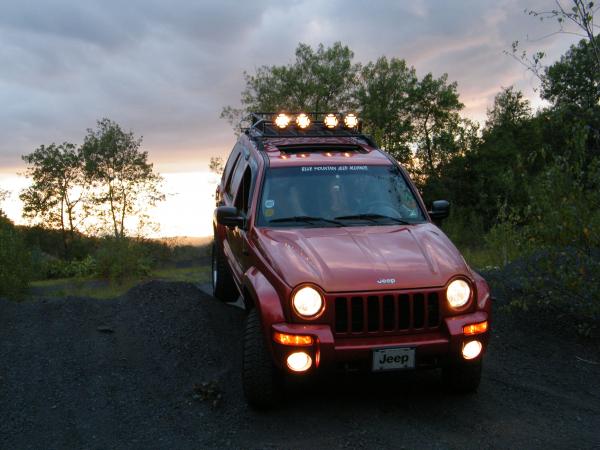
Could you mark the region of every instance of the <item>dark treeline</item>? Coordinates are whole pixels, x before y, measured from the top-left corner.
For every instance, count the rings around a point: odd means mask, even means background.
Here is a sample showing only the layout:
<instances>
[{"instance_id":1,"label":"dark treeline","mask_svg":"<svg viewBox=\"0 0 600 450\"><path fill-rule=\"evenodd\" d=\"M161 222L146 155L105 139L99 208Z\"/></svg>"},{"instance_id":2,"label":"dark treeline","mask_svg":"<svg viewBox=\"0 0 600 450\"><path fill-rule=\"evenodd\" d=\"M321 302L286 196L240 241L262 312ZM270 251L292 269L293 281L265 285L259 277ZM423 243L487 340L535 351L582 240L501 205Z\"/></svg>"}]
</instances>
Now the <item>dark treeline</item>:
<instances>
[{"instance_id":1,"label":"dark treeline","mask_svg":"<svg viewBox=\"0 0 600 450\"><path fill-rule=\"evenodd\" d=\"M533 112L528 100L512 86L500 88L482 126L461 116L462 107L456 84L443 75L437 78L430 73L420 77L404 59L382 57L363 65L354 63L352 50L338 42L327 48L321 44L315 49L302 43L296 48L295 61L285 66L262 66L253 74L244 73L246 86L241 96L242 108L225 107L221 115L235 125L250 111L357 111L363 120L364 130L408 169L426 201L449 199L452 205L452 215L443 227L476 268L498 271L497 289L504 289L513 300L512 305L523 309L549 305L576 317L582 333L588 334L600 311L600 97L600 61L596 51L600 38L584 39L572 47L556 63L536 72L540 78L539 96L548 102L548 107Z\"/></svg>"}]
</instances>

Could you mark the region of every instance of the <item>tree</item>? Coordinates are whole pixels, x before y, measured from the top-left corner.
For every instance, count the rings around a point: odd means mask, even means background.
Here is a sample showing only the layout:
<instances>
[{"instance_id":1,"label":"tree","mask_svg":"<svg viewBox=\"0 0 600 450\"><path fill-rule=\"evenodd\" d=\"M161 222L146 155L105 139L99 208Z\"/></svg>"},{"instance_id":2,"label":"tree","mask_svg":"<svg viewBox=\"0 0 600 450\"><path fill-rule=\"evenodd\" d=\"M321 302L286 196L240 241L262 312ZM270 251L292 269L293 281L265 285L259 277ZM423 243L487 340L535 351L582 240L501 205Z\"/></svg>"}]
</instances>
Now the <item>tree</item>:
<instances>
[{"instance_id":1,"label":"tree","mask_svg":"<svg viewBox=\"0 0 600 450\"><path fill-rule=\"evenodd\" d=\"M388 59L383 55L375 63L370 62L360 70L360 80L355 95L356 102L359 107L365 131L373 135L378 143L399 161L406 163L410 161L411 155L410 145L413 130L411 108L412 110L412 97L418 81L413 67L408 67L404 60L395 58Z\"/></svg>"},{"instance_id":2,"label":"tree","mask_svg":"<svg viewBox=\"0 0 600 450\"><path fill-rule=\"evenodd\" d=\"M461 120L459 112L464 106L459 100L457 89L457 83L448 83L447 73L436 79L430 72L422 80L417 83L411 99L412 105L411 111L413 128L414 128L413 141L415 148L415 154L421 165L416 171L424 178L434 178L439 176L437 169L439 165L446 162L460 150L457 139L460 133Z\"/></svg>"},{"instance_id":3,"label":"tree","mask_svg":"<svg viewBox=\"0 0 600 450\"><path fill-rule=\"evenodd\" d=\"M524 206L528 201L524 187L534 175L545 164L542 126L544 119L532 115L529 103L522 93L511 86L503 89L496 95L493 106L488 109L488 115L481 141L471 158L472 176L472 183L477 194L471 206L475 208L486 226L491 226L496 219L501 204L508 204L511 208Z\"/></svg>"},{"instance_id":4,"label":"tree","mask_svg":"<svg viewBox=\"0 0 600 450\"><path fill-rule=\"evenodd\" d=\"M69 256L70 245L74 239L77 228L77 224L81 219L82 212L80 207L85 191L85 182L83 168L83 161L80 153L73 144L66 142L59 145L53 143L47 146L42 145L30 154L21 157L29 165L26 174L32 181L32 185L21 192L20 198L23 202L23 216L32 221L37 220L47 227L60 229L62 236L65 255Z\"/></svg>"},{"instance_id":5,"label":"tree","mask_svg":"<svg viewBox=\"0 0 600 450\"><path fill-rule=\"evenodd\" d=\"M107 221L112 227L115 239L120 239L125 236L127 219L136 216L140 221L144 217L149 207L154 206L165 198L159 189L163 178L153 171L153 164L148 162L148 154L140 149L143 138L135 138L132 132L126 132L115 122L105 118L97 122L96 130L88 129L82 149L86 175L93 187L93 202L110 217Z\"/></svg>"},{"instance_id":6,"label":"tree","mask_svg":"<svg viewBox=\"0 0 600 450\"><path fill-rule=\"evenodd\" d=\"M0 189L0 216L3 215L4 215L4 213L1 207L2 203L7 199L10 193L7 191L1 188Z\"/></svg>"},{"instance_id":7,"label":"tree","mask_svg":"<svg viewBox=\"0 0 600 450\"><path fill-rule=\"evenodd\" d=\"M0 210L0 297L21 298L25 292L29 284L31 277L31 254L25 243L22 235L10 220L3 215Z\"/></svg>"},{"instance_id":8,"label":"tree","mask_svg":"<svg viewBox=\"0 0 600 450\"><path fill-rule=\"evenodd\" d=\"M530 105L528 100L524 98L523 93L514 89L515 87L511 86L506 88L502 88L501 92L495 96L493 107L487 110L487 117L486 126L487 130L497 127L515 126L524 121L531 118L532 114Z\"/></svg>"},{"instance_id":9,"label":"tree","mask_svg":"<svg viewBox=\"0 0 600 450\"><path fill-rule=\"evenodd\" d=\"M584 39L590 45L590 52L597 68L596 70L600 70L600 43L595 36L600 27L594 23L595 14L600 8L590 1L578 0L572 0L572 4L571 8L565 7L560 1L555 0L555 8L547 11L542 11L526 10L528 14L539 18L540 20L555 19L559 26L559 30L551 34L562 33L575 35ZM570 24L574 29L567 28Z\"/></svg>"},{"instance_id":10,"label":"tree","mask_svg":"<svg viewBox=\"0 0 600 450\"><path fill-rule=\"evenodd\" d=\"M564 34L578 36L588 43L590 50L592 60L597 72L600 71L600 42L597 38L596 34L600 28L595 22L595 15L600 8L592 2L581 0L572 0L570 8L566 6L559 0L554 0L554 9L537 11L525 9L525 13L538 18L541 21L554 20L558 23L559 29L543 37L547 37L558 34ZM504 52L520 63L541 80L543 80L543 73L545 69L542 61L546 57L545 52L541 51L536 52L530 57L524 49L519 55L519 41L512 42L512 52Z\"/></svg>"},{"instance_id":11,"label":"tree","mask_svg":"<svg viewBox=\"0 0 600 450\"><path fill-rule=\"evenodd\" d=\"M550 101L557 106L573 105L582 110L587 111L600 108L600 65L597 61L592 42L600 44L600 35L592 41L581 40L576 46L572 46L557 62L546 68L542 77L542 98Z\"/></svg>"},{"instance_id":12,"label":"tree","mask_svg":"<svg viewBox=\"0 0 600 450\"><path fill-rule=\"evenodd\" d=\"M301 42L295 50L295 62L282 66L261 66L253 76L244 71L246 86L241 95L242 108L225 107L220 116L227 119L235 126L245 113L256 111L277 111L288 110L323 112L346 110L352 106L352 95L359 66L352 63L353 53L348 47L338 42L327 48L320 43L316 50Z\"/></svg>"},{"instance_id":13,"label":"tree","mask_svg":"<svg viewBox=\"0 0 600 450\"><path fill-rule=\"evenodd\" d=\"M218 175L222 174L224 170L224 162L222 157L218 156L216 157L210 157L209 170L212 172Z\"/></svg>"}]
</instances>

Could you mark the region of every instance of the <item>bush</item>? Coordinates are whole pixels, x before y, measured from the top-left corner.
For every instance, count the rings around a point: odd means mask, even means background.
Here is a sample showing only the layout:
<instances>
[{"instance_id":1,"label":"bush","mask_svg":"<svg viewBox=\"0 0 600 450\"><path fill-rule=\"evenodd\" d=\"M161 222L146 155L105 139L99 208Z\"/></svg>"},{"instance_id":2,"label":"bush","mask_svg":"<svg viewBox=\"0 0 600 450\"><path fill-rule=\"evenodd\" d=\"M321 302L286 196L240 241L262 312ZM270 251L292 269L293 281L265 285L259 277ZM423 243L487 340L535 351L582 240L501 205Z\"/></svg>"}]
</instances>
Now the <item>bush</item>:
<instances>
[{"instance_id":1,"label":"bush","mask_svg":"<svg viewBox=\"0 0 600 450\"><path fill-rule=\"evenodd\" d=\"M96 274L96 260L90 255L80 260L75 260L67 261L47 256L38 256L39 250L34 253L34 260L38 269L36 278L41 279L82 278Z\"/></svg>"},{"instance_id":2,"label":"bush","mask_svg":"<svg viewBox=\"0 0 600 450\"><path fill-rule=\"evenodd\" d=\"M31 255L22 237L11 222L0 212L0 296L5 296L9 298L21 298L25 293L31 279Z\"/></svg>"},{"instance_id":3,"label":"bush","mask_svg":"<svg viewBox=\"0 0 600 450\"><path fill-rule=\"evenodd\" d=\"M565 323L576 327L581 334L588 335L594 333L600 318L600 159L584 164L582 159L558 158L528 186L529 205L519 210L514 208L510 214L501 214L499 223L493 227L486 239L490 249L502 253L503 265L509 264L502 272L498 287L510 301L511 307L523 310L534 309L549 312L554 317L564 319Z\"/></svg>"},{"instance_id":4,"label":"bush","mask_svg":"<svg viewBox=\"0 0 600 450\"><path fill-rule=\"evenodd\" d=\"M96 271L99 276L114 281L120 282L126 279L148 275L156 263L150 256L147 247L141 242L125 238L121 239L105 238L101 244L96 254Z\"/></svg>"}]
</instances>

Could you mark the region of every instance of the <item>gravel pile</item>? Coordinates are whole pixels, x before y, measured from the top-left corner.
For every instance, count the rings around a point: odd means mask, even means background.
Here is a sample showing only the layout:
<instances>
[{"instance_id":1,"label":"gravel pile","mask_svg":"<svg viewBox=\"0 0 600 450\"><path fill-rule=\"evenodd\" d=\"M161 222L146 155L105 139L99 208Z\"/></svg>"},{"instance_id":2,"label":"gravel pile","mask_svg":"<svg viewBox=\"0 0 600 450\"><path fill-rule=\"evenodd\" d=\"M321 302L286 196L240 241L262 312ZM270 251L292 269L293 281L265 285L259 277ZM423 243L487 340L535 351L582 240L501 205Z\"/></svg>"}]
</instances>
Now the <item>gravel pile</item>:
<instances>
[{"instance_id":1,"label":"gravel pile","mask_svg":"<svg viewBox=\"0 0 600 450\"><path fill-rule=\"evenodd\" d=\"M0 359L2 366L0 372L0 448L66 448L162 447L199 446L203 441L210 445L212 433L220 433L219 425L231 391L222 387L237 381L239 368L239 337L242 327L242 311L222 304L203 294L191 284L152 282L134 288L123 297L115 300L97 300L86 298L45 299L22 303L0 302ZM221 390L206 398L202 391Z\"/></svg>"}]
</instances>

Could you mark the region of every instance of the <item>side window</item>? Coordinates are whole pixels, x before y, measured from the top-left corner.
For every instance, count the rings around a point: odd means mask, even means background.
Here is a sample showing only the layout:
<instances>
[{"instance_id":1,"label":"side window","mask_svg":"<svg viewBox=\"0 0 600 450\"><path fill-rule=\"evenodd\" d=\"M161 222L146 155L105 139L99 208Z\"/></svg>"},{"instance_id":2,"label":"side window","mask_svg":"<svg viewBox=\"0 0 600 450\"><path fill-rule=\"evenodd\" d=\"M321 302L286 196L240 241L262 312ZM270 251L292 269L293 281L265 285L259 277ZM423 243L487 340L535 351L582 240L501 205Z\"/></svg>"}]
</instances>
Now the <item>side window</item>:
<instances>
[{"instance_id":1,"label":"side window","mask_svg":"<svg viewBox=\"0 0 600 450\"><path fill-rule=\"evenodd\" d=\"M243 174L247 166L244 159L241 157L233 171L233 174L231 178L230 183L228 194L233 197L238 191Z\"/></svg>"},{"instance_id":2,"label":"side window","mask_svg":"<svg viewBox=\"0 0 600 450\"><path fill-rule=\"evenodd\" d=\"M239 189L238 189L235 201L233 205L245 215L247 215L249 206L250 193L252 186L252 171L249 165L244 172Z\"/></svg>"},{"instance_id":3,"label":"side window","mask_svg":"<svg viewBox=\"0 0 600 450\"><path fill-rule=\"evenodd\" d=\"M232 188L231 190L233 176L236 171L240 158L241 154L239 151L236 156L233 160L233 165L229 168L229 172L225 172L226 176L225 181L226 179L225 184L224 191L231 196L232 194Z\"/></svg>"}]
</instances>

